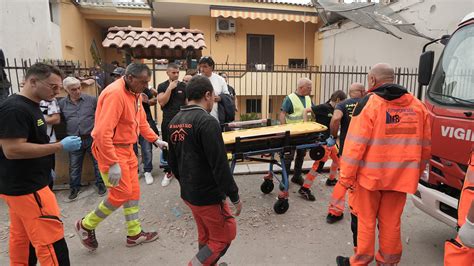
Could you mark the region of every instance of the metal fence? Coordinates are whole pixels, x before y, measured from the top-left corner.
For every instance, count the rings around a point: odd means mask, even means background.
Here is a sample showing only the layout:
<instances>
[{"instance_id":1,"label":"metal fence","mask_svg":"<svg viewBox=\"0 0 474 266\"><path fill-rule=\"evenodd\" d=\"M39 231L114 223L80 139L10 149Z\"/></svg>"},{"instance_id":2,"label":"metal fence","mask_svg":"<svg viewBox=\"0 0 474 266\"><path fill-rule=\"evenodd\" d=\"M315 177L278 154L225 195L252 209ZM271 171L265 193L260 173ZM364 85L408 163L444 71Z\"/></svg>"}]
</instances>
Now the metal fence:
<instances>
[{"instance_id":1,"label":"metal fence","mask_svg":"<svg viewBox=\"0 0 474 266\"><path fill-rule=\"evenodd\" d=\"M299 78L306 77L313 81L313 90L312 95L315 103L325 102L334 91L341 90L347 92L351 83L358 82L365 85L367 81L367 74L370 68L367 66L332 66L328 65L318 66L303 66L294 65L290 67L287 65L267 65L261 64L257 65L237 64L218 64L214 67L216 72L223 72L227 73L229 84L234 87L237 95L241 97L268 99L271 101L267 106L278 104L281 98L289 94L295 90L297 82ZM7 59L5 68L4 69L12 85L10 89L10 94L17 93L24 76L28 67L35 62L47 62L56 65L67 75L79 77L94 77L97 73L96 67L86 67L85 63L81 64L79 61L56 60L19 60L15 59L11 60ZM417 86L417 68L395 67L396 78L395 82L407 88L410 92L415 93ZM156 76L156 72L166 70L157 70L152 73ZM110 72L114 69L106 69L106 72Z\"/></svg>"},{"instance_id":2,"label":"metal fence","mask_svg":"<svg viewBox=\"0 0 474 266\"><path fill-rule=\"evenodd\" d=\"M227 73L228 79L228 83L235 88L237 94L243 96L256 96L267 95L271 97L288 95L296 89L297 82L299 78L306 77L313 81L313 90L312 94L316 103L326 102L332 93L337 90L342 90L347 92L351 83L358 82L366 85L367 81L367 74L371 67L365 66L333 66L329 65L317 66L298 66L291 68L286 65L277 65L267 66L263 65L251 66L244 64L216 64L216 72L223 72ZM395 82L407 88L410 92L415 94L417 87L417 78L418 72L417 68L395 67Z\"/></svg>"},{"instance_id":3,"label":"metal fence","mask_svg":"<svg viewBox=\"0 0 474 266\"><path fill-rule=\"evenodd\" d=\"M93 67L85 67L86 63L82 64L78 61L62 60L40 59L33 60L29 59L28 60L20 59L9 59L7 58L5 64L4 70L11 85L9 89L11 94L18 93L22 83L27 70L31 65L38 62L42 62L51 64L56 66L62 70L66 76L84 77L94 77L97 70Z\"/></svg>"}]
</instances>

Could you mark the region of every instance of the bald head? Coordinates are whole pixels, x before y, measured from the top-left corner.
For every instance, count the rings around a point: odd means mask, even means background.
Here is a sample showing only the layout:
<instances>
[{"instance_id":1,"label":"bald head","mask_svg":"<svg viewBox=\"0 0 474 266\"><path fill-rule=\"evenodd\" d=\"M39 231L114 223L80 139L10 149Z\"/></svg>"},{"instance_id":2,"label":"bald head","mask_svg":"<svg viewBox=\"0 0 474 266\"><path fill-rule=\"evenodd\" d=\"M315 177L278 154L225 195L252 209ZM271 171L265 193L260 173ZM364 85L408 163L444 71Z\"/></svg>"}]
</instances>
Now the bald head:
<instances>
[{"instance_id":1,"label":"bald head","mask_svg":"<svg viewBox=\"0 0 474 266\"><path fill-rule=\"evenodd\" d=\"M297 83L297 94L299 94L301 96L306 96L310 95L312 87L312 82L310 79L306 78L300 78Z\"/></svg>"},{"instance_id":2,"label":"bald head","mask_svg":"<svg viewBox=\"0 0 474 266\"><path fill-rule=\"evenodd\" d=\"M350 98L362 98L363 95L364 97L365 89L365 88L363 84L361 83L356 83L358 82L350 84L349 93Z\"/></svg>"},{"instance_id":3,"label":"bald head","mask_svg":"<svg viewBox=\"0 0 474 266\"><path fill-rule=\"evenodd\" d=\"M386 83L393 83L395 79L395 75L393 67L386 63L379 63L377 64L373 65L368 74L368 84L370 88L374 88L375 86L379 86Z\"/></svg>"}]
</instances>

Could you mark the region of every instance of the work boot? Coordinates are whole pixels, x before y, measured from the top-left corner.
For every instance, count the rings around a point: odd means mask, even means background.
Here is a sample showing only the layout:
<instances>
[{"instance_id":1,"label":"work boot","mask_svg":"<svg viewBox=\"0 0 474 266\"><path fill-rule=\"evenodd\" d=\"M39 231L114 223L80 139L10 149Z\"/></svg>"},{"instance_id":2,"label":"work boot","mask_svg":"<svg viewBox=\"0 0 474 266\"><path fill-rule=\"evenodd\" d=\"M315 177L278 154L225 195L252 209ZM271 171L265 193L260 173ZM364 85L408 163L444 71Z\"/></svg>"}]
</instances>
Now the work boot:
<instances>
[{"instance_id":1,"label":"work boot","mask_svg":"<svg viewBox=\"0 0 474 266\"><path fill-rule=\"evenodd\" d=\"M301 187L298 191L299 194L304 198L309 201L315 201L315 198L313 194L312 194L310 189L303 187Z\"/></svg>"},{"instance_id":2,"label":"work boot","mask_svg":"<svg viewBox=\"0 0 474 266\"><path fill-rule=\"evenodd\" d=\"M303 185L304 181L304 179L300 176L294 176L291 178L291 182L292 182L301 186Z\"/></svg>"},{"instance_id":3,"label":"work boot","mask_svg":"<svg viewBox=\"0 0 474 266\"><path fill-rule=\"evenodd\" d=\"M149 172L145 172L144 175L145 181L147 185L151 185L154 181L154 179L151 173Z\"/></svg>"},{"instance_id":4,"label":"work boot","mask_svg":"<svg viewBox=\"0 0 474 266\"><path fill-rule=\"evenodd\" d=\"M75 230L83 246L92 251L93 251L98 248L98 243L96 239L95 232L95 230L89 230L83 227L82 222L83 218L76 221L75 228Z\"/></svg>"},{"instance_id":5,"label":"work boot","mask_svg":"<svg viewBox=\"0 0 474 266\"><path fill-rule=\"evenodd\" d=\"M343 218L343 214L339 215L334 215L329 213L326 218L326 222L330 224L332 224L339 221Z\"/></svg>"},{"instance_id":6,"label":"work boot","mask_svg":"<svg viewBox=\"0 0 474 266\"><path fill-rule=\"evenodd\" d=\"M77 197L80 191L80 188L71 188L69 198L68 196L69 200L75 200Z\"/></svg>"},{"instance_id":7,"label":"work boot","mask_svg":"<svg viewBox=\"0 0 474 266\"><path fill-rule=\"evenodd\" d=\"M173 177L173 174L171 173L165 173L165 176L164 176L162 181L161 184L164 188L165 187L169 185Z\"/></svg>"},{"instance_id":8,"label":"work boot","mask_svg":"<svg viewBox=\"0 0 474 266\"><path fill-rule=\"evenodd\" d=\"M336 260L337 266L350 266L350 259L349 257L337 256Z\"/></svg>"},{"instance_id":9,"label":"work boot","mask_svg":"<svg viewBox=\"0 0 474 266\"><path fill-rule=\"evenodd\" d=\"M126 245L127 247L131 247L139 245L139 244L144 243L152 242L158 239L159 237L157 232L147 232L141 231L138 235L134 236L127 236Z\"/></svg>"},{"instance_id":10,"label":"work boot","mask_svg":"<svg viewBox=\"0 0 474 266\"><path fill-rule=\"evenodd\" d=\"M336 178L331 180L331 179L328 178L326 181L326 186L335 186L338 180Z\"/></svg>"},{"instance_id":11,"label":"work boot","mask_svg":"<svg viewBox=\"0 0 474 266\"><path fill-rule=\"evenodd\" d=\"M107 192L107 190L104 184L102 183L100 183L97 185L98 191L99 196L104 196Z\"/></svg>"}]
</instances>

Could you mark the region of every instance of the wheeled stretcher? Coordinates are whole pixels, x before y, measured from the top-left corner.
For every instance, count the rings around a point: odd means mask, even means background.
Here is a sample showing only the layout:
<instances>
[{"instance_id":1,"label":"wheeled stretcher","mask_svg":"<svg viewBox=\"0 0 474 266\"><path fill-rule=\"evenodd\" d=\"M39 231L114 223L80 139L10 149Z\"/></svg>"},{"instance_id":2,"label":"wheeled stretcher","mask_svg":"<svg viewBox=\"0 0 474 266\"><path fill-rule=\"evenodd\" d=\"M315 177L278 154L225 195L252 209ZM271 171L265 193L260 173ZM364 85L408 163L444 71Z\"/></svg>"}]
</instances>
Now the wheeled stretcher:
<instances>
[{"instance_id":1,"label":"wheeled stretcher","mask_svg":"<svg viewBox=\"0 0 474 266\"><path fill-rule=\"evenodd\" d=\"M274 211L278 214L283 214L288 210L289 206L288 200L289 194L288 192L289 184L288 174L290 169L286 169L285 162L297 149L311 149L312 156L320 156L321 150L321 132L327 129L325 126L314 122L304 122L292 124L270 126L270 121L264 120L252 120L254 121L237 122L226 124L227 128L240 128L257 124L266 123L267 126L254 128L224 132L223 137L226 148L231 155L231 171L234 172L235 167L238 162L249 161L253 161L269 163L269 171L260 187L261 191L266 194L270 193L274 187L273 179L275 178L279 183L280 190L277 200L274 205ZM275 164L281 167L281 178L278 177L273 170ZM277 155L279 160L275 159Z\"/></svg>"}]
</instances>

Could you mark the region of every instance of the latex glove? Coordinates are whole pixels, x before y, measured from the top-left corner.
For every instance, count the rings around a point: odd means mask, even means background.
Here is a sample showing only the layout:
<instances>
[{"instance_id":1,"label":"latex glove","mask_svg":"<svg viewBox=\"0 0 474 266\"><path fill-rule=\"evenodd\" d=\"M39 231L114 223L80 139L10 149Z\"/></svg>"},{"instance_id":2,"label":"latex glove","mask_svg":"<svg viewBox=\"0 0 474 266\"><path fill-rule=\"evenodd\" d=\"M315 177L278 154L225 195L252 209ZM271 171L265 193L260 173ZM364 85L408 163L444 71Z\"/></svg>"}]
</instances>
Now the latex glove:
<instances>
[{"instance_id":1,"label":"latex glove","mask_svg":"<svg viewBox=\"0 0 474 266\"><path fill-rule=\"evenodd\" d=\"M460 239L463 245L464 245L470 248L474 248L474 223L466 219L465 223L463 225L460 229L458 233Z\"/></svg>"},{"instance_id":2,"label":"latex glove","mask_svg":"<svg viewBox=\"0 0 474 266\"><path fill-rule=\"evenodd\" d=\"M326 139L327 147L331 147L335 145L336 144L336 140L331 136L330 137Z\"/></svg>"},{"instance_id":3,"label":"latex glove","mask_svg":"<svg viewBox=\"0 0 474 266\"><path fill-rule=\"evenodd\" d=\"M164 141L163 141L160 139L157 140L153 143L158 147L163 150L164 149L168 149L168 143Z\"/></svg>"},{"instance_id":4,"label":"latex glove","mask_svg":"<svg viewBox=\"0 0 474 266\"><path fill-rule=\"evenodd\" d=\"M118 185L121 178L121 169L119 164L118 163L114 163L114 164L110 166L108 174L108 178L109 182L112 186L114 186Z\"/></svg>"},{"instance_id":5,"label":"latex glove","mask_svg":"<svg viewBox=\"0 0 474 266\"><path fill-rule=\"evenodd\" d=\"M61 140L60 142L64 150L69 152L78 150L81 148L82 142L80 137L76 136L67 136L67 137Z\"/></svg>"}]
</instances>

